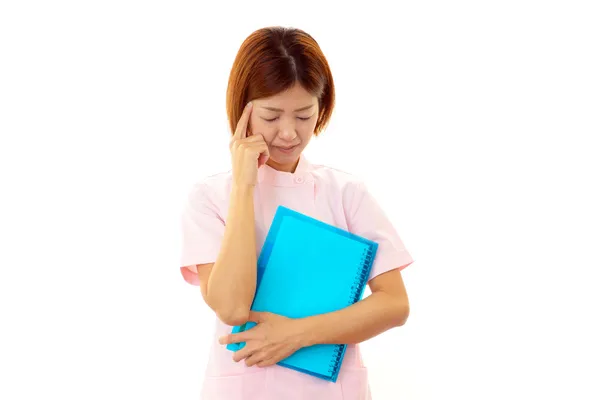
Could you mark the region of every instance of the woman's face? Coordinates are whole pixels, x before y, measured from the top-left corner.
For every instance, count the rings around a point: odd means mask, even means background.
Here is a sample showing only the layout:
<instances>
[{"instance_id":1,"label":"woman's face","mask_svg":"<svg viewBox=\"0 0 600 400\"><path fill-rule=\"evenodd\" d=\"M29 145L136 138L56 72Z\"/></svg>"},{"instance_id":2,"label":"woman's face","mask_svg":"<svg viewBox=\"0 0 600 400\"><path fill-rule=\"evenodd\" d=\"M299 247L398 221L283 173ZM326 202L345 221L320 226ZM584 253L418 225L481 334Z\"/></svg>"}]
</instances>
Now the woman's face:
<instances>
[{"instance_id":1,"label":"woman's face","mask_svg":"<svg viewBox=\"0 0 600 400\"><path fill-rule=\"evenodd\" d=\"M266 164L278 170L291 172L295 167L301 153L309 142L314 132L318 117L318 98L310 94L299 83L293 87L272 97L253 100L253 107L249 123L249 131L253 134L262 134L269 148L270 158Z\"/></svg>"}]
</instances>

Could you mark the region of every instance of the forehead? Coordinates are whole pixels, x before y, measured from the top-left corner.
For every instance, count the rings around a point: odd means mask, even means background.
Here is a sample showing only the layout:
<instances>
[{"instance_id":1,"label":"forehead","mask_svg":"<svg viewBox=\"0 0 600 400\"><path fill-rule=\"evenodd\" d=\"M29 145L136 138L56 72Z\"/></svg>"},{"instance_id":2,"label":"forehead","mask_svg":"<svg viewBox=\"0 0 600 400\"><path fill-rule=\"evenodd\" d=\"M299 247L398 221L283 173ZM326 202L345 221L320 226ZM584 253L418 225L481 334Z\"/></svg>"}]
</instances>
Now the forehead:
<instances>
[{"instance_id":1,"label":"forehead","mask_svg":"<svg viewBox=\"0 0 600 400\"><path fill-rule=\"evenodd\" d=\"M317 102L317 97L305 90L298 82L296 85L289 89L267 98L257 99L253 101L259 106L269 106L292 110L294 109L311 105Z\"/></svg>"}]
</instances>

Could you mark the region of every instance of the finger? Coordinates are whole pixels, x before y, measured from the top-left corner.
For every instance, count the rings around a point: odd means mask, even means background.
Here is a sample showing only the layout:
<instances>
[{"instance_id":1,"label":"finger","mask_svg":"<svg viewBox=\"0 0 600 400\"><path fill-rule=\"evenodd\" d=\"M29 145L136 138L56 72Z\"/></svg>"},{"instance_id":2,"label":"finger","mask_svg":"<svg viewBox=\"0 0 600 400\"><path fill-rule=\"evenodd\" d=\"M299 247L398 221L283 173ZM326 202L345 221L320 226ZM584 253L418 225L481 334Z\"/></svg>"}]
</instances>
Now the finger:
<instances>
[{"instance_id":1,"label":"finger","mask_svg":"<svg viewBox=\"0 0 600 400\"><path fill-rule=\"evenodd\" d=\"M261 154L259 158L259 163L263 163L261 165L266 163L270 157L270 154L268 146L266 146L264 151Z\"/></svg>"},{"instance_id":2,"label":"finger","mask_svg":"<svg viewBox=\"0 0 600 400\"><path fill-rule=\"evenodd\" d=\"M259 352L257 351L252 354L245 359L245 363L248 367L261 363L265 357L265 353L263 352Z\"/></svg>"},{"instance_id":3,"label":"finger","mask_svg":"<svg viewBox=\"0 0 600 400\"><path fill-rule=\"evenodd\" d=\"M242 139L246 137L247 127L252 108L252 104L253 103L249 102L244 109L236 127L236 132L235 130L234 136L235 140Z\"/></svg>"},{"instance_id":4,"label":"finger","mask_svg":"<svg viewBox=\"0 0 600 400\"><path fill-rule=\"evenodd\" d=\"M262 134L254 134L256 135L249 136L245 138L238 139L237 136L232 136L229 143L230 148L233 149L233 147L245 146L259 144L267 144Z\"/></svg>"},{"instance_id":5,"label":"finger","mask_svg":"<svg viewBox=\"0 0 600 400\"><path fill-rule=\"evenodd\" d=\"M256 133L248 137L242 140L245 142L251 143L258 142L267 142L264 140L264 136L260 133Z\"/></svg>"},{"instance_id":6,"label":"finger","mask_svg":"<svg viewBox=\"0 0 600 400\"><path fill-rule=\"evenodd\" d=\"M262 167L261 166L266 164L269 158L268 151L267 151L265 155L265 153L261 153L261 154L258 161L258 167Z\"/></svg>"},{"instance_id":7,"label":"finger","mask_svg":"<svg viewBox=\"0 0 600 400\"><path fill-rule=\"evenodd\" d=\"M233 361L238 362L242 360L251 356L256 350L253 346L249 345L246 345L245 347L233 353Z\"/></svg>"},{"instance_id":8,"label":"finger","mask_svg":"<svg viewBox=\"0 0 600 400\"><path fill-rule=\"evenodd\" d=\"M225 345L234 343L238 343L247 342L247 341L252 339L253 335L250 331L246 331L237 333L233 334L230 334L222 336L219 338L219 342L221 345Z\"/></svg>"},{"instance_id":9,"label":"finger","mask_svg":"<svg viewBox=\"0 0 600 400\"><path fill-rule=\"evenodd\" d=\"M254 150L255 152L263 154L262 153L268 152L268 146L263 142L254 142L252 143L245 143L245 147L246 146Z\"/></svg>"},{"instance_id":10,"label":"finger","mask_svg":"<svg viewBox=\"0 0 600 400\"><path fill-rule=\"evenodd\" d=\"M268 144L264 141L258 141L251 144L252 146L256 146L256 151L260 152L261 154L268 157L270 155L269 150Z\"/></svg>"},{"instance_id":11,"label":"finger","mask_svg":"<svg viewBox=\"0 0 600 400\"><path fill-rule=\"evenodd\" d=\"M250 150L251 157L256 157L259 163L259 166L267 161L270 157L269 149L267 145L261 142L257 142L253 143L246 143L242 145L248 150Z\"/></svg>"},{"instance_id":12,"label":"finger","mask_svg":"<svg viewBox=\"0 0 600 400\"><path fill-rule=\"evenodd\" d=\"M279 361L277 357L271 357L271 358L260 360L256 365L259 367L266 367L274 365Z\"/></svg>"},{"instance_id":13,"label":"finger","mask_svg":"<svg viewBox=\"0 0 600 400\"><path fill-rule=\"evenodd\" d=\"M258 145L263 145L257 140L250 140L250 138L242 139L238 140L233 137L232 137L229 144L231 150L236 150L236 151L241 148L251 148Z\"/></svg>"}]
</instances>

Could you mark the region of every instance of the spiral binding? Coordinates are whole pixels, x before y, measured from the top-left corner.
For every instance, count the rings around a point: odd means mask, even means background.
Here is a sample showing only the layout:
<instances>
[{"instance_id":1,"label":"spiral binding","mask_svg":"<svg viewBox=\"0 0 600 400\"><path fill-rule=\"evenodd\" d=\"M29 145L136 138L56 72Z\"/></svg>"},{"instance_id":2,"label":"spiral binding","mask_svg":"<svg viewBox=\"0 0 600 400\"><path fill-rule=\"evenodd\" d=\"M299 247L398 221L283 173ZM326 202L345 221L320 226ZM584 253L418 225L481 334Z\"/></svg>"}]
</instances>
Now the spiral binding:
<instances>
[{"instance_id":1,"label":"spiral binding","mask_svg":"<svg viewBox=\"0 0 600 400\"><path fill-rule=\"evenodd\" d=\"M361 261L361 265L359 265L358 272L351 287L351 294L347 303L351 305L359 301L361 294L361 289L366 283L368 277L369 267L371 264L373 257L373 251L371 247L367 247L363 252ZM336 345L336 349L333 358L329 365L329 373L333 374L339 366L340 361L344 350L344 345Z\"/></svg>"},{"instance_id":2,"label":"spiral binding","mask_svg":"<svg viewBox=\"0 0 600 400\"><path fill-rule=\"evenodd\" d=\"M351 287L351 296L348 304L351 305L359 301L361 294L361 288L365 285L368 275L369 265L371 264L373 256L373 252L371 246L363 251L361 263L362 265L359 266L359 270Z\"/></svg>"},{"instance_id":3,"label":"spiral binding","mask_svg":"<svg viewBox=\"0 0 600 400\"><path fill-rule=\"evenodd\" d=\"M344 349L344 345L336 345L336 348L334 354L331 361L329 365L329 369L328 371L330 375L333 375L337 368L338 368Z\"/></svg>"}]
</instances>

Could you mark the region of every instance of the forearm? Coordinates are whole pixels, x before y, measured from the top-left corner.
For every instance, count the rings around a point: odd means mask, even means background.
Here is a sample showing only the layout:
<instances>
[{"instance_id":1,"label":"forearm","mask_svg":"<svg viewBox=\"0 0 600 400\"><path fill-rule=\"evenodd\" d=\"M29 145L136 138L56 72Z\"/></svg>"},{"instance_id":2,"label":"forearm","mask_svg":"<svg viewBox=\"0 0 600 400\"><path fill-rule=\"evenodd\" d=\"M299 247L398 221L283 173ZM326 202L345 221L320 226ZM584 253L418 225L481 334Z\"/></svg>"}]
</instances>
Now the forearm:
<instances>
[{"instance_id":1,"label":"forearm","mask_svg":"<svg viewBox=\"0 0 600 400\"><path fill-rule=\"evenodd\" d=\"M304 346L319 344L354 344L362 342L394 327L403 325L408 317L410 307L407 303L398 301L392 296L384 292L375 292L366 298L346 308L333 312L304 318L298 321L302 326Z\"/></svg>"},{"instance_id":2,"label":"forearm","mask_svg":"<svg viewBox=\"0 0 600 400\"><path fill-rule=\"evenodd\" d=\"M254 203L253 196L254 186L233 186L231 192L230 206L223 240L219 254L210 274L207 285L207 297L211 307L222 321L235 326L246 321L255 292L256 286L256 268L257 260L256 249Z\"/></svg>"}]
</instances>

